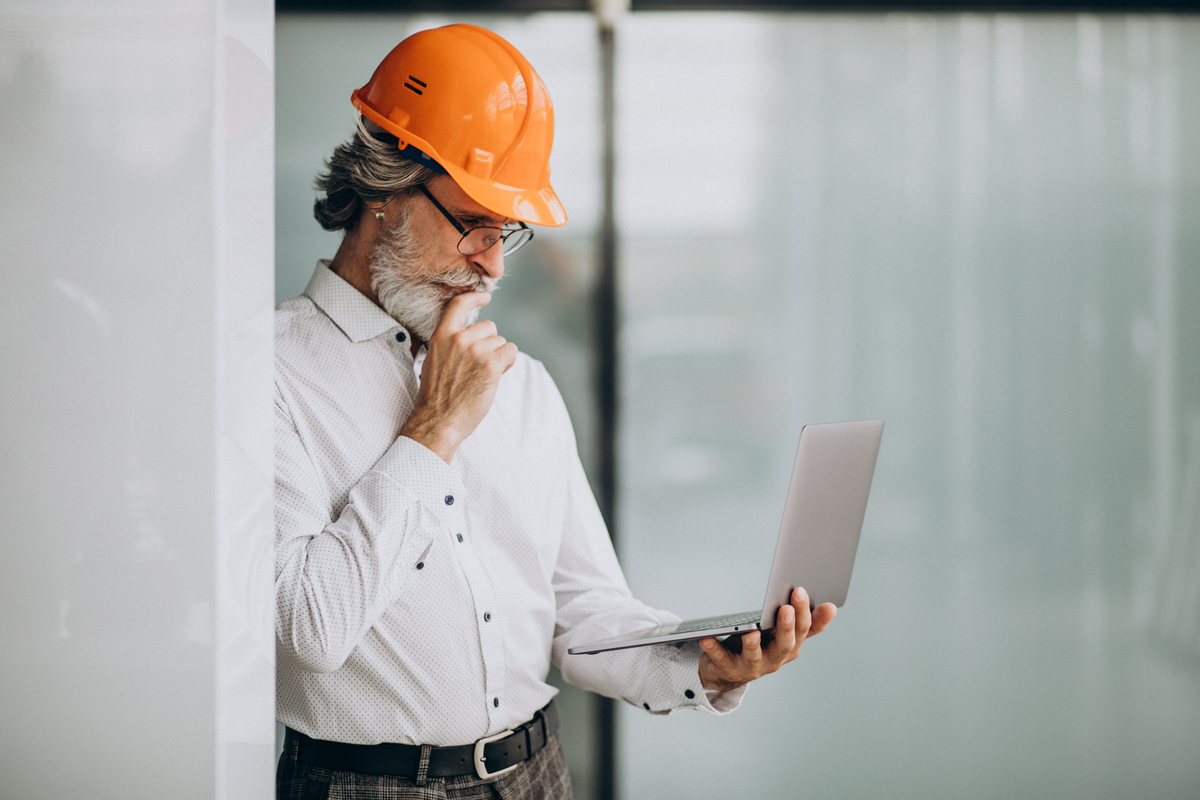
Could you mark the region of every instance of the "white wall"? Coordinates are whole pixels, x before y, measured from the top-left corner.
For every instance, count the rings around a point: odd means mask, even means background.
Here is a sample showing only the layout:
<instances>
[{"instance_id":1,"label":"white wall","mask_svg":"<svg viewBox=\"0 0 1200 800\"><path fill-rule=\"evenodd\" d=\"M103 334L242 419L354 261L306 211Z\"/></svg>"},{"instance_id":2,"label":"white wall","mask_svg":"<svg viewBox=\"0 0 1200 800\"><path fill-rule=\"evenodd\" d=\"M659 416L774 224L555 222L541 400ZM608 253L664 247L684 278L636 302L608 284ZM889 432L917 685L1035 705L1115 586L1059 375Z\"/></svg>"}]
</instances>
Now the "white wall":
<instances>
[{"instance_id":1,"label":"white wall","mask_svg":"<svg viewBox=\"0 0 1200 800\"><path fill-rule=\"evenodd\" d=\"M272 792L273 686L270 391L273 276L273 6L265 0L10 2L0 10L0 327L0 505L7 523L0 562L0 796L13 798L270 797Z\"/></svg>"}]
</instances>

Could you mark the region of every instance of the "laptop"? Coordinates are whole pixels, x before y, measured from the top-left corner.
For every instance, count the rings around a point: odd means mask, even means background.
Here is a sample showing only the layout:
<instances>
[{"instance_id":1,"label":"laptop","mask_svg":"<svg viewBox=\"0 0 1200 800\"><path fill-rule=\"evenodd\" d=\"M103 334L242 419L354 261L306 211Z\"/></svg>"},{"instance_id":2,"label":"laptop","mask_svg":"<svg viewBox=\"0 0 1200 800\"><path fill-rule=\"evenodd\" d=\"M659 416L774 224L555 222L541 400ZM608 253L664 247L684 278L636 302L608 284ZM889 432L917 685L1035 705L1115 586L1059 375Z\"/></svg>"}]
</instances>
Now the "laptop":
<instances>
[{"instance_id":1,"label":"laptop","mask_svg":"<svg viewBox=\"0 0 1200 800\"><path fill-rule=\"evenodd\" d=\"M762 610L692 620L641 630L567 649L570 655L589 654L656 644L670 643L740 634L754 630L773 631L778 608L787 603L794 588L805 587L812 607L829 601L840 608L845 602L883 430L883 420L805 425L801 433Z\"/></svg>"}]
</instances>

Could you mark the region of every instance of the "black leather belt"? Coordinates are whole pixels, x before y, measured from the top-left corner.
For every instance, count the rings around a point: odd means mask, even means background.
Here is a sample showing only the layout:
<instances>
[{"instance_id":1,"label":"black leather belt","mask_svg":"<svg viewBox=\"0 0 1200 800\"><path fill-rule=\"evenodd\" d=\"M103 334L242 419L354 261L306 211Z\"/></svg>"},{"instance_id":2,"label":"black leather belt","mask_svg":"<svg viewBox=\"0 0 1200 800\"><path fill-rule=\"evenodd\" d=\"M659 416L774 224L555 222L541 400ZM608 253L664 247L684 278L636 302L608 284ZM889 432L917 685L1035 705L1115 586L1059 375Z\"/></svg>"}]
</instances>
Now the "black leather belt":
<instances>
[{"instance_id":1,"label":"black leather belt","mask_svg":"<svg viewBox=\"0 0 1200 800\"><path fill-rule=\"evenodd\" d=\"M427 777L448 777L475 774L484 779L494 777L515 768L543 748L557 730L560 718L552 700L530 720L514 729L484 738L473 744L431 748ZM289 728L286 732L285 751L293 740L299 740L298 758L301 762L332 770L417 778L422 746L389 743L361 745L314 739Z\"/></svg>"}]
</instances>

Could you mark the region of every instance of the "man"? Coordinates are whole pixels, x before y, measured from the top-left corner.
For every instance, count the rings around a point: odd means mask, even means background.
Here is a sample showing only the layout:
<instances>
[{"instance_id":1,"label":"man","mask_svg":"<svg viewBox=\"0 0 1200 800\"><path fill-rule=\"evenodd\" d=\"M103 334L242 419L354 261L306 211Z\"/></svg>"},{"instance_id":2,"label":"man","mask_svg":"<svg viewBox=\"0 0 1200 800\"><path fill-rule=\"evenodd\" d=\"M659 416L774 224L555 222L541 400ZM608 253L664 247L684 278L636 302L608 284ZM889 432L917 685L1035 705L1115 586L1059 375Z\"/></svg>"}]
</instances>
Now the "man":
<instances>
[{"instance_id":1,"label":"man","mask_svg":"<svg viewBox=\"0 0 1200 800\"><path fill-rule=\"evenodd\" d=\"M631 598L581 467L567 411L544 367L519 352L489 321L473 321L504 272L504 256L533 236L527 224L562 225L567 218L548 180L554 113L540 77L511 45L486 29L456 25L416 34L397 46L353 99L362 116L354 139L334 150L314 212L324 228L346 232L334 260L319 263L304 294L277 309L276 438L278 717L290 729L278 772L279 797L570 797L570 786L557 736L552 687L544 683L552 660L568 681L662 714L690 707L721 714L736 707L747 683L795 658L803 639L824 629L835 613L830 604L812 611L802 590L780 612L775 641L762 649L757 632L745 635L738 654L711 639L680 647L652 647L592 656L566 656L568 646L678 619Z\"/></svg>"}]
</instances>

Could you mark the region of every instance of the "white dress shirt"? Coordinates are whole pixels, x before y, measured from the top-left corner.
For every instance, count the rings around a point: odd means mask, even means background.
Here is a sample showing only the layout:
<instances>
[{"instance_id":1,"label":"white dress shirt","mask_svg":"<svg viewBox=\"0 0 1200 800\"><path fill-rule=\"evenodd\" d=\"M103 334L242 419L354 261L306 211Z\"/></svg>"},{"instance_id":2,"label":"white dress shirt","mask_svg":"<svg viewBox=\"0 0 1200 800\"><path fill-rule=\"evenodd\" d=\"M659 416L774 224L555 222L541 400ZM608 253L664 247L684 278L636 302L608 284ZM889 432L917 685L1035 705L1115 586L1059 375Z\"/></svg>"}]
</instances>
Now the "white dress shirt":
<instances>
[{"instance_id":1,"label":"white dress shirt","mask_svg":"<svg viewBox=\"0 0 1200 800\"><path fill-rule=\"evenodd\" d=\"M690 707L721 714L737 706L743 691L705 692L697 677L698 646L656 646L596 655L567 656L567 647L678 619L632 599L581 465L566 407L542 364L522 354L502 378L489 413L447 464L428 449L398 433L413 410L424 351L414 360L408 332L320 261L304 294L279 306L276 313L276 553L278 720L314 738L354 743L460 745L528 721L557 691L545 682L552 659L570 683L661 713Z\"/></svg>"}]
</instances>

